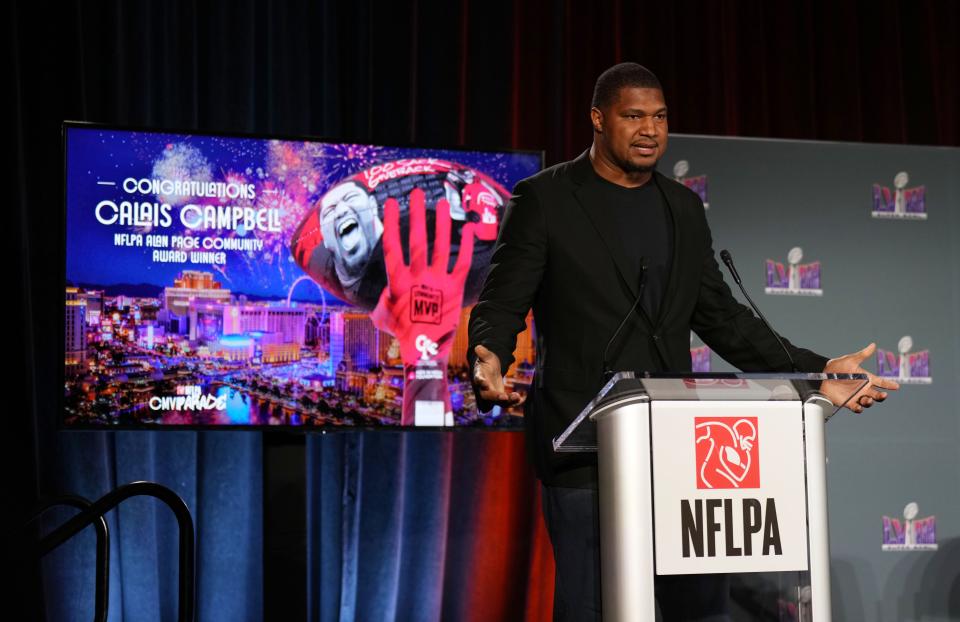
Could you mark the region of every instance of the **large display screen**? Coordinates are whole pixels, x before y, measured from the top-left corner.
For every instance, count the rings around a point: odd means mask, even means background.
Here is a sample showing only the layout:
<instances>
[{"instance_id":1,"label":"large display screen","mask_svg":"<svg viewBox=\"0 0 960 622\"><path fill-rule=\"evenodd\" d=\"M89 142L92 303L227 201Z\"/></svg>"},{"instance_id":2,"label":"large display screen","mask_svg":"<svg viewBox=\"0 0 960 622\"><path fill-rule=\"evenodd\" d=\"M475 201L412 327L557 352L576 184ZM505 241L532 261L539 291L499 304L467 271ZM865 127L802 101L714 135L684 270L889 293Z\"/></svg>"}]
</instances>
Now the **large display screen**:
<instances>
[{"instance_id":1,"label":"large display screen","mask_svg":"<svg viewBox=\"0 0 960 622\"><path fill-rule=\"evenodd\" d=\"M477 412L467 369L467 320L488 266L510 187L542 168L542 153L406 148L255 137L188 134L65 124L66 277L64 335L64 424L69 427L258 426L479 426L510 427L522 425L521 411ZM529 317L506 380L512 389L525 394L533 374L534 328Z\"/></svg>"}]
</instances>

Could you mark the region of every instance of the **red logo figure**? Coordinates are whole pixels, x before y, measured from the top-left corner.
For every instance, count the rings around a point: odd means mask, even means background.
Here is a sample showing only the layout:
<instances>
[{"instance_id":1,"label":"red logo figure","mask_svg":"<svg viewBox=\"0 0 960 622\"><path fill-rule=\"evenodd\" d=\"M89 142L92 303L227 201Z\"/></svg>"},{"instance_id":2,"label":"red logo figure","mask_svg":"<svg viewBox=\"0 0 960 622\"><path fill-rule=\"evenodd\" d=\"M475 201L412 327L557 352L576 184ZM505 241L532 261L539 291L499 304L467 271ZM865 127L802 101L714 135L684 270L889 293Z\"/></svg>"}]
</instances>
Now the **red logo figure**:
<instances>
[{"instance_id":1,"label":"red logo figure","mask_svg":"<svg viewBox=\"0 0 960 622\"><path fill-rule=\"evenodd\" d=\"M697 489L760 488L759 462L759 444L756 417L695 417L695 426Z\"/></svg>"}]
</instances>

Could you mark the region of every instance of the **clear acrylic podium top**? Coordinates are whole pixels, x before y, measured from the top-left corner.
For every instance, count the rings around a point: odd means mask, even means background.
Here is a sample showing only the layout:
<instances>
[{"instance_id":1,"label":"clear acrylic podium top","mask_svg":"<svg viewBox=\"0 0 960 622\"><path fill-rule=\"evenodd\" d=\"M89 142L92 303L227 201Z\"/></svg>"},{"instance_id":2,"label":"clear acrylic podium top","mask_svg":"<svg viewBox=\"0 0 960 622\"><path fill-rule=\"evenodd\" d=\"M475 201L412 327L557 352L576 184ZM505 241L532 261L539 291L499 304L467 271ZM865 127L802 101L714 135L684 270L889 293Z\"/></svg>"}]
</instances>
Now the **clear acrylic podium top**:
<instances>
[{"instance_id":1,"label":"clear acrylic podium top","mask_svg":"<svg viewBox=\"0 0 960 622\"><path fill-rule=\"evenodd\" d=\"M827 382L853 396L868 383L866 374L781 373L662 373L624 371L616 373L583 409L576 418L553 442L554 452L597 452L596 427L590 416L599 408L623 399L687 401L803 401L820 393L822 385ZM840 409L836 406L831 415Z\"/></svg>"}]
</instances>

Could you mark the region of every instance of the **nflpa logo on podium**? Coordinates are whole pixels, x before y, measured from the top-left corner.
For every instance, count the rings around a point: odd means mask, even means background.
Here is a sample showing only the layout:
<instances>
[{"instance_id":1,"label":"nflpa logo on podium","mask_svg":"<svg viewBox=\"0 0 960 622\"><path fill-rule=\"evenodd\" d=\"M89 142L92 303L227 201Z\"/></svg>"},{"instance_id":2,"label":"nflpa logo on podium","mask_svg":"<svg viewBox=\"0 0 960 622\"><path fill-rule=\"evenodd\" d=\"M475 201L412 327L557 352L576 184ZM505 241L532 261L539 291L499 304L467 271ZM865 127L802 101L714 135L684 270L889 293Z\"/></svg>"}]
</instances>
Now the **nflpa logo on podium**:
<instances>
[{"instance_id":1,"label":"nflpa logo on podium","mask_svg":"<svg viewBox=\"0 0 960 622\"><path fill-rule=\"evenodd\" d=\"M695 429L697 484L697 489L727 489L760 488L759 446L757 417L695 417Z\"/></svg>"}]
</instances>

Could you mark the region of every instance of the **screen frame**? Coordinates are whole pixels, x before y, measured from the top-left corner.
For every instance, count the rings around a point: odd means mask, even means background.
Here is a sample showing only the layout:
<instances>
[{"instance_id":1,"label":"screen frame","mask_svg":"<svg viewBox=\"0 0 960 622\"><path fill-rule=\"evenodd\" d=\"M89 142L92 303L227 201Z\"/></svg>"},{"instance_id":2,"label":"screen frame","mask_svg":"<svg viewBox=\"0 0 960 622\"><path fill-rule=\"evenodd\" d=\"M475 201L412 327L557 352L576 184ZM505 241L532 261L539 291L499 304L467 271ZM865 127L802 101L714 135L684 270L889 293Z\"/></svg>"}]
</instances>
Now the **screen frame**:
<instances>
[{"instance_id":1,"label":"screen frame","mask_svg":"<svg viewBox=\"0 0 960 622\"><path fill-rule=\"evenodd\" d=\"M479 425L457 426L431 426L397 425L383 426L361 425L323 425L319 426L254 424L162 424L150 425L110 424L105 425L83 424L67 424L64 420L66 402L64 388L66 382L65 347L66 310L61 298L58 308L58 342L56 416L55 427L56 431L126 431L149 432L216 431L267 431L300 435L368 431L388 433L431 432L522 432L526 425L506 426L485 426ZM67 150L68 133L70 129L84 129L159 134L175 134L247 139L315 142L339 144L352 144L386 148L432 150L460 152L531 155L539 157L539 173L545 169L545 150L475 148L429 144L406 144L365 142L360 140L323 137L308 135L264 134L233 131L162 128L71 120L61 122L61 142L63 195L61 206L62 227L61 247L63 255L59 264L59 277L60 297L68 285L67 280Z\"/></svg>"}]
</instances>

